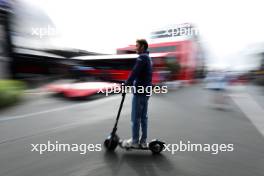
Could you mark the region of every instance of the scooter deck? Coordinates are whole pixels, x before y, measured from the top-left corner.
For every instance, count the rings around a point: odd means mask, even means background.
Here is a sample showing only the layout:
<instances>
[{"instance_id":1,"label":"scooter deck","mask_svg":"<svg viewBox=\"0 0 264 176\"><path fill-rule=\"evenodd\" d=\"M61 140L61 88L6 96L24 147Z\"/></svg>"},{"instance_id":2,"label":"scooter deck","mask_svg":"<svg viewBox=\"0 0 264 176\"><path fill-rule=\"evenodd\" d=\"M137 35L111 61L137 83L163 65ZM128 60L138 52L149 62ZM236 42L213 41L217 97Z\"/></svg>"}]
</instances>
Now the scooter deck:
<instances>
[{"instance_id":1,"label":"scooter deck","mask_svg":"<svg viewBox=\"0 0 264 176\"><path fill-rule=\"evenodd\" d=\"M128 147L120 146L120 147L125 149L128 150L133 150L131 149L140 150L149 150L149 147L144 147L146 148L140 147Z\"/></svg>"},{"instance_id":2,"label":"scooter deck","mask_svg":"<svg viewBox=\"0 0 264 176\"><path fill-rule=\"evenodd\" d=\"M123 146L122 143L124 141L120 141L119 144L120 148L122 148L128 150L133 150L131 149L138 150L150 150L149 147L143 147L139 145L139 147L134 147L130 146L132 147Z\"/></svg>"}]
</instances>

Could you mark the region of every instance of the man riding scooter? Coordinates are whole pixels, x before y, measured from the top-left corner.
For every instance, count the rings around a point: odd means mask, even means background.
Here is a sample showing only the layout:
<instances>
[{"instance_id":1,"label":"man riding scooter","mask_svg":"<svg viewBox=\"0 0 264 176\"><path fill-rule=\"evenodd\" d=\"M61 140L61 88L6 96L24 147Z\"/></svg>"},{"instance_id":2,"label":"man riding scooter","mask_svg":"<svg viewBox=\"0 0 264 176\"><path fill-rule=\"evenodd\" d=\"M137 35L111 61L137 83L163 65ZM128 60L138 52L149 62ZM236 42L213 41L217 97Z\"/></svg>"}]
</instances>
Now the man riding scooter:
<instances>
[{"instance_id":1,"label":"man riding scooter","mask_svg":"<svg viewBox=\"0 0 264 176\"><path fill-rule=\"evenodd\" d=\"M150 92L144 91L143 93L139 93L137 90L138 87L144 87L144 90L147 90L147 87L152 86L152 62L149 56L148 47L148 42L144 39L140 39L136 41L136 51L139 55L126 83L125 81L125 86L133 86L135 89L132 101L132 111L131 115L132 129L132 138L124 141L127 147L132 147L136 148L138 147L147 148L147 142L148 120L148 101L150 96ZM141 126L141 138L139 134L140 130Z\"/></svg>"}]
</instances>

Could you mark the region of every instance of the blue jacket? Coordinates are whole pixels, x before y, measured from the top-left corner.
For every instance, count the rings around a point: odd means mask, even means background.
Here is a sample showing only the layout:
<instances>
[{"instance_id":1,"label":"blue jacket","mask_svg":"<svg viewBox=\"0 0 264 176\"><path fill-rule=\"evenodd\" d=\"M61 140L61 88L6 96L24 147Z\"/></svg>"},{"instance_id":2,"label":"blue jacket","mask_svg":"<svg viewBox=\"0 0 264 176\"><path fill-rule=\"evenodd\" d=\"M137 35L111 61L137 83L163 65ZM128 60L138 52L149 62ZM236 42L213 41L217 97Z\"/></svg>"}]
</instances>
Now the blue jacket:
<instances>
[{"instance_id":1,"label":"blue jacket","mask_svg":"<svg viewBox=\"0 0 264 176\"><path fill-rule=\"evenodd\" d=\"M132 85L136 87L139 86L147 87L152 85L152 61L150 57L149 56L149 52L145 52L145 53L140 54L136 61L136 62L131 72L127 81L126 80L126 85Z\"/></svg>"}]
</instances>

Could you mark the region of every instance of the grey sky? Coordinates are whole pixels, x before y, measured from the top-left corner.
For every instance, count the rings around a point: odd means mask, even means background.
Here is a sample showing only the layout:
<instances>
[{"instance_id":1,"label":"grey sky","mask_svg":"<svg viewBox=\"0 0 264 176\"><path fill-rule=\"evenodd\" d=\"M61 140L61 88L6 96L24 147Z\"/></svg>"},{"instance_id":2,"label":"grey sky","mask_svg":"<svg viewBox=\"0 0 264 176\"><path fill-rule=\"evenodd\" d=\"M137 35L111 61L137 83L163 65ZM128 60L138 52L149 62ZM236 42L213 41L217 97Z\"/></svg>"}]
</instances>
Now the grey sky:
<instances>
[{"instance_id":1,"label":"grey sky","mask_svg":"<svg viewBox=\"0 0 264 176\"><path fill-rule=\"evenodd\" d=\"M214 1L196 0L155 0L151 1L133 0L100 0L92 1L76 0L72 1L54 0L26 0L43 8L53 21L61 35L60 39L56 41L57 45L79 48L93 51L109 53L114 53L116 48L124 46L129 44L133 44L136 38L147 38L150 32L158 28L168 25L189 22L193 23L198 27L202 43L209 52L210 63L214 65L236 66L239 67L248 66L256 61L249 61L247 53L251 53L252 48L255 49L255 45L259 46L264 40L264 25L261 18L263 5L262 1L252 0L239 1L221 0Z\"/></svg>"}]
</instances>

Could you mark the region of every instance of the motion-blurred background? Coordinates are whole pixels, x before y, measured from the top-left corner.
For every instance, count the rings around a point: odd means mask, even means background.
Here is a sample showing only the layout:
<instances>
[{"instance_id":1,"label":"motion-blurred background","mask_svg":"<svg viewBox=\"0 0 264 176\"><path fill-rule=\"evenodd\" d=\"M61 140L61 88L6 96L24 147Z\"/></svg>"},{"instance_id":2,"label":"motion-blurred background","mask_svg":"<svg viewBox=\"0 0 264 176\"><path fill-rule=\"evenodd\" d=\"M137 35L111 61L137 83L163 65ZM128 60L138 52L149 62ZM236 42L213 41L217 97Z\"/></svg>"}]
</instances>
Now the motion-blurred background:
<instances>
[{"instance_id":1,"label":"motion-blurred background","mask_svg":"<svg viewBox=\"0 0 264 176\"><path fill-rule=\"evenodd\" d=\"M224 0L211 1L199 0L158 0L152 1L132 0L98 0L94 1L74 0L0 0L0 169L0 175L116 175L135 174L144 176L151 175L263 175L264 115L264 37L263 6L261 1L255 0L236 1ZM180 139L200 143L233 143L235 151L231 153L222 153L216 156L201 152L193 153L183 152L173 156L167 153L156 159L135 152L130 155L118 149L118 154L110 156L94 153L85 158L76 153L47 154L43 158L29 150L30 143L45 143L49 140L72 143L101 143L111 128L121 96L117 95L106 96L96 93L102 89L111 89L114 83L119 84L127 79L137 56L135 52L135 41L143 37L149 42L149 50L153 63L153 86L168 86L168 93L163 95L153 95L150 100L149 114L150 128L150 137L163 139L170 144ZM123 137L130 137L130 103L131 95L128 95L121 117L120 132ZM137 164L143 161L146 165Z\"/></svg>"}]
</instances>

